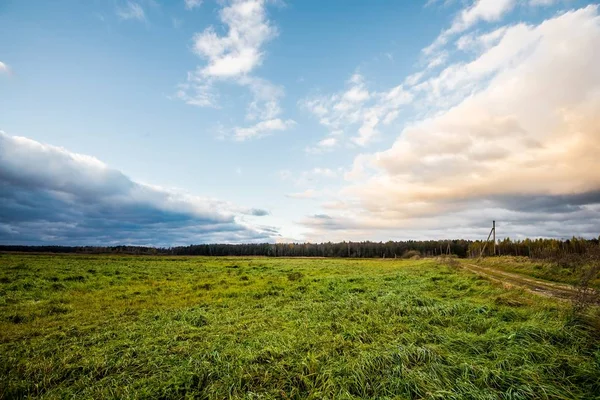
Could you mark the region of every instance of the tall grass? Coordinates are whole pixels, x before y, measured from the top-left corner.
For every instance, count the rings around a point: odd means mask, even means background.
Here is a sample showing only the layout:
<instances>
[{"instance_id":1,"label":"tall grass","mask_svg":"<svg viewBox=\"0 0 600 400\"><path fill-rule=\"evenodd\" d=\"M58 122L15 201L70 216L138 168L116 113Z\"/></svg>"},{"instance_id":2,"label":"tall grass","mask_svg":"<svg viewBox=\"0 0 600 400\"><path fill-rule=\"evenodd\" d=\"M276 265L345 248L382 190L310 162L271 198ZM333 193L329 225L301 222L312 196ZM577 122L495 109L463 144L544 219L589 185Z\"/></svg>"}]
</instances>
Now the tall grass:
<instances>
[{"instance_id":1,"label":"tall grass","mask_svg":"<svg viewBox=\"0 0 600 400\"><path fill-rule=\"evenodd\" d=\"M571 314L567 305L515 290L507 291L479 277L427 260L395 260L219 258L0 255L0 398L138 398L355 399L372 398L385 399L587 399L600 398L600 337L591 320Z\"/></svg>"},{"instance_id":2,"label":"tall grass","mask_svg":"<svg viewBox=\"0 0 600 400\"><path fill-rule=\"evenodd\" d=\"M509 272L525 275L544 280L560 283L564 283L577 286L581 281L584 274L595 268L595 272L587 277L589 287L600 290L600 275L598 272L598 266L600 262L600 253L595 253L595 258L583 256L573 257L568 265L551 259L532 259L525 257L517 257L507 256L483 258L477 261L477 264Z\"/></svg>"}]
</instances>

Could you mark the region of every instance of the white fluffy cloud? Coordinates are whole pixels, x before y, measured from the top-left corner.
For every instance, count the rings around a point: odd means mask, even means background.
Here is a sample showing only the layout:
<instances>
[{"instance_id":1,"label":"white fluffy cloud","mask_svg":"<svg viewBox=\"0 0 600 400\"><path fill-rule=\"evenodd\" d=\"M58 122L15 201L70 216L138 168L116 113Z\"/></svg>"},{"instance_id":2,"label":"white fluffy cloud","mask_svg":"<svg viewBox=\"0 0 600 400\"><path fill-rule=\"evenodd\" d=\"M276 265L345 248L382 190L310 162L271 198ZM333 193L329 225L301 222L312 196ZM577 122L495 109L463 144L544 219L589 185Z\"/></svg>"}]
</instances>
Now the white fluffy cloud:
<instances>
[{"instance_id":1,"label":"white fluffy cloud","mask_svg":"<svg viewBox=\"0 0 600 400\"><path fill-rule=\"evenodd\" d=\"M472 5L472 6L462 11L449 28L451 32L461 32L469 28L481 20L489 22L498 20L515 6L517 0L477 0Z\"/></svg>"},{"instance_id":2,"label":"white fluffy cloud","mask_svg":"<svg viewBox=\"0 0 600 400\"><path fill-rule=\"evenodd\" d=\"M112 169L94 157L70 152L62 148L44 144L26 138L9 136L0 130L0 243L23 244L96 244L107 245L118 244L167 245L212 242L240 242L269 240L278 233L271 229L254 227L245 222L248 216L261 216L269 214L264 210L240 207L227 202L196 196L183 192L135 182L119 171Z\"/></svg>"},{"instance_id":3,"label":"white fluffy cloud","mask_svg":"<svg viewBox=\"0 0 600 400\"><path fill-rule=\"evenodd\" d=\"M312 218L304 222L317 232L336 227L349 234L352 229L377 231L403 228L408 232L471 224L474 218L493 219L502 217L511 222L513 232L528 232L527 225L535 221L542 226L561 220L548 231L564 235L591 233L590 223L599 223L600 183L600 70L600 19L597 6L589 6L547 20L537 25L518 24L495 31L491 41L483 35L471 37L472 41L487 44L480 47L472 61L452 64L438 75L424 82L420 88L424 93L441 99L452 98L456 104L434 115L406 126L388 150L356 157L353 170L346 177L352 181L339 196L342 200L335 202L330 219ZM522 209L529 202L533 204L552 204L554 207Z\"/></svg>"},{"instance_id":4,"label":"white fluffy cloud","mask_svg":"<svg viewBox=\"0 0 600 400\"><path fill-rule=\"evenodd\" d=\"M219 17L227 32L221 36L212 25L193 37L193 51L207 63L188 74L187 81L179 86L176 97L191 105L203 107L217 107L218 97L215 85L223 82L248 88L253 97L247 109L246 118L252 125L245 127L233 127L231 137L238 141L266 136L269 132L284 130L294 125L294 121L278 118L282 112L280 102L284 95L284 88L261 78L251 75L255 69L262 64L265 54L263 45L278 35L278 31L268 18L266 11L266 0L231 0L219 11Z\"/></svg>"},{"instance_id":5,"label":"white fluffy cloud","mask_svg":"<svg viewBox=\"0 0 600 400\"><path fill-rule=\"evenodd\" d=\"M195 35L193 39L193 52L205 60L206 64L188 73L187 81L179 86L177 97L191 105L204 107L217 105L217 97L215 93L215 83L226 82L248 87L260 101L270 101L276 104L282 95L282 89L272 90L275 86L263 79L253 77L249 75L255 68L261 65L265 55L263 44L277 36L277 30L267 18L265 0L231 0L219 11L219 17L227 31L225 35L219 35L214 27L210 26L202 32Z\"/></svg>"},{"instance_id":6,"label":"white fluffy cloud","mask_svg":"<svg viewBox=\"0 0 600 400\"><path fill-rule=\"evenodd\" d=\"M234 129L234 139L237 141L243 141L266 136L276 131L283 131L288 129L296 123L292 120L283 120L278 118L276 119L265 120L251 126L242 128L238 127Z\"/></svg>"},{"instance_id":7,"label":"white fluffy cloud","mask_svg":"<svg viewBox=\"0 0 600 400\"><path fill-rule=\"evenodd\" d=\"M367 90L363 77L359 74L354 74L347 82L348 90L330 95L312 97L302 100L299 104L318 118L320 124L327 128L334 135L340 134L347 125L357 124L360 120L364 112L364 104L372 97L371 93Z\"/></svg>"},{"instance_id":8,"label":"white fluffy cloud","mask_svg":"<svg viewBox=\"0 0 600 400\"><path fill-rule=\"evenodd\" d=\"M319 141L313 146L307 146L305 149L306 152L312 154L321 154L327 152L333 151L333 150L338 144L338 138L330 136L323 139Z\"/></svg>"},{"instance_id":9,"label":"white fluffy cloud","mask_svg":"<svg viewBox=\"0 0 600 400\"><path fill-rule=\"evenodd\" d=\"M434 55L434 59L437 58L436 54L440 47L444 46L452 36L465 31L481 21L489 22L498 20L515 7L517 0L475 0L472 4L464 9L458 14L449 28L442 31L430 46L426 47L423 51L428 56Z\"/></svg>"},{"instance_id":10,"label":"white fluffy cloud","mask_svg":"<svg viewBox=\"0 0 600 400\"><path fill-rule=\"evenodd\" d=\"M267 19L265 7L265 0L236 0L220 11L220 18L223 24L227 27L228 31L226 35L220 36L212 26L195 35L193 48L196 53L207 60L207 65L198 72L203 76L209 78L220 78L233 77L249 73L262 62L264 55L262 48L263 44L277 35L277 31Z\"/></svg>"},{"instance_id":11,"label":"white fluffy cloud","mask_svg":"<svg viewBox=\"0 0 600 400\"><path fill-rule=\"evenodd\" d=\"M360 146L364 146L371 142L378 133L379 124L389 124L395 120L401 108L412 101L412 94L407 91L400 85L389 90L381 92L370 92L367 88L362 75L354 74L347 82L348 87L345 91L331 95L308 98L301 101L300 106L313 114L318 119L320 124L329 130L329 135L314 146L306 150L310 152L322 152L338 144L338 137L349 131L354 134L351 138L352 142Z\"/></svg>"}]
</instances>

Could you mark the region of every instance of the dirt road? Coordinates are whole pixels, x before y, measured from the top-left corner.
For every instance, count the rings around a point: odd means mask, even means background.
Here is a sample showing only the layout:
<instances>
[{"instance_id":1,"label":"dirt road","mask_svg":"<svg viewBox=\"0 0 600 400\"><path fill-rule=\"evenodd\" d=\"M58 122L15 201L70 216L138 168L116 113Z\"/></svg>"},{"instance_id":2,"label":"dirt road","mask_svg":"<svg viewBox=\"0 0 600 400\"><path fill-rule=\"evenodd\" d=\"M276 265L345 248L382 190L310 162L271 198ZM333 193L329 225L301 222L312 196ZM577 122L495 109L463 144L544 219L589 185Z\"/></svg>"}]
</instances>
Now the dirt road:
<instances>
[{"instance_id":1,"label":"dirt road","mask_svg":"<svg viewBox=\"0 0 600 400\"><path fill-rule=\"evenodd\" d=\"M469 263L460 263L465 269L494 281L499 282L505 285L519 287L536 294L566 300L572 300L578 293L577 289L573 286L545 281L512 273L510 273L487 267L483 267Z\"/></svg>"}]
</instances>

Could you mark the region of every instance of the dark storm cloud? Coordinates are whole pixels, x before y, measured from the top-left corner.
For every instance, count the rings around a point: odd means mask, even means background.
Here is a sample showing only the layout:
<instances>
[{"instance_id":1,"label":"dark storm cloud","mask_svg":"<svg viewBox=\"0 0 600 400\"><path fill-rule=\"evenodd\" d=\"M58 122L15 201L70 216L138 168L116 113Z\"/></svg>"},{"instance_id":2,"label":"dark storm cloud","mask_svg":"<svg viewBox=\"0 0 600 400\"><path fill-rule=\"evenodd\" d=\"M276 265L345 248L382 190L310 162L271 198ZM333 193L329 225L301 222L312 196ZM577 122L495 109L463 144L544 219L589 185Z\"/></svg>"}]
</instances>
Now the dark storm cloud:
<instances>
[{"instance_id":1,"label":"dark storm cloud","mask_svg":"<svg viewBox=\"0 0 600 400\"><path fill-rule=\"evenodd\" d=\"M272 227L249 227L237 221L240 215L261 216L269 214L266 210L237 208L228 203L195 197L185 194L140 184L91 157L72 153L60 148L42 144L25 138L11 137L0 131L0 244L112 245L117 244L155 245L165 246L209 242L245 242L268 241L279 233Z\"/></svg>"},{"instance_id":2,"label":"dark storm cloud","mask_svg":"<svg viewBox=\"0 0 600 400\"><path fill-rule=\"evenodd\" d=\"M507 209L524 212L540 212L557 214L566 213L573 213L581 210L588 205L600 204L600 190L595 190L587 192L574 194L556 195L537 195L503 196L496 199L499 204Z\"/></svg>"},{"instance_id":3,"label":"dark storm cloud","mask_svg":"<svg viewBox=\"0 0 600 400\"><path fill-rule=\"evenodd\" d=\"M542 237L559 238L569 238L573 236L589 238L597 238L600 234L600 191L590 191L584 193L564 195L509 195L481 197L464 200L453 199L445 203L441 210L428 213L421 211L413 215L403 216L399 224L393 214L389 217L390 223L374 224L372 218L362 218L360 211L343 216L323 214L316 214L308 216L301 221L303 225L315 231L325 233L311 240L326 240L328 234L336 240L373 240L378 241L419 239L417 240L460 238L484 240L490 231L492 220L496 221L497 237L501 239L507 237L518 239ZM384 220L383 216L375 221Z\"/></svg>"}]
</instances>

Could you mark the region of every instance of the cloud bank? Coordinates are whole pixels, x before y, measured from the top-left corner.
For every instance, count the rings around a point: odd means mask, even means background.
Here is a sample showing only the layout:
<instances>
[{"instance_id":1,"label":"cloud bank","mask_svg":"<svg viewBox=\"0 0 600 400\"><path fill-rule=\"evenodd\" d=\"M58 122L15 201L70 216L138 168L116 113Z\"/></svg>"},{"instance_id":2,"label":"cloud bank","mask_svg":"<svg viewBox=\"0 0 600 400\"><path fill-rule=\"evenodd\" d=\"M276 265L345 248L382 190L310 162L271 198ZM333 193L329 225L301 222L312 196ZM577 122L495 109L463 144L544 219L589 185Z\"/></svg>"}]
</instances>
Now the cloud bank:
<instances>
[{"instance_id":1,"label":"cloud bank","mask_svg":"<svg viewBox=\"0 0 600 400\"><path fill-rule=\"evenodd\" d=\"M339 237L366 236L384 237L393 231L412 238L425 231L433 235L445 236L445 232L472 237L485 233L489 220L503 220L506 235L515 236L598 236L600 223L600 113L600 31L599 6L590 6L558 15L537 25L520 24L505 26L491 32L471 35L461 48L474 57L469 61L458 61L410 89L416 100L439 109L434 114L405 126L390 149L356 156L352 170L345 175L349 183L336 199L324 204L328 218L309 217L302 223L312 228L315 239L324 236L328 230L339 231ZM496 18L500 11L481 15ZM463 15L461 21L472 21Z\"/></svg>"},{"instance_id":2,"label":"cloud bank","mask_svg":"<svg viewBox=\"0 0 600 400\"><path fill-rule=\"evenodd\" d=\"M12 137L0 130L0 244L13 244L110 245L123 244L165 246L217 242L235 243L240 242L273 241L278 234L274 228L252 226L247 220L269 214L266 210L239 207L229 203L145 184L133 181L118 170L112 169L94 157L70 152L62 148L44 144L22 137Z\"/></svg>"}]
</instances>

